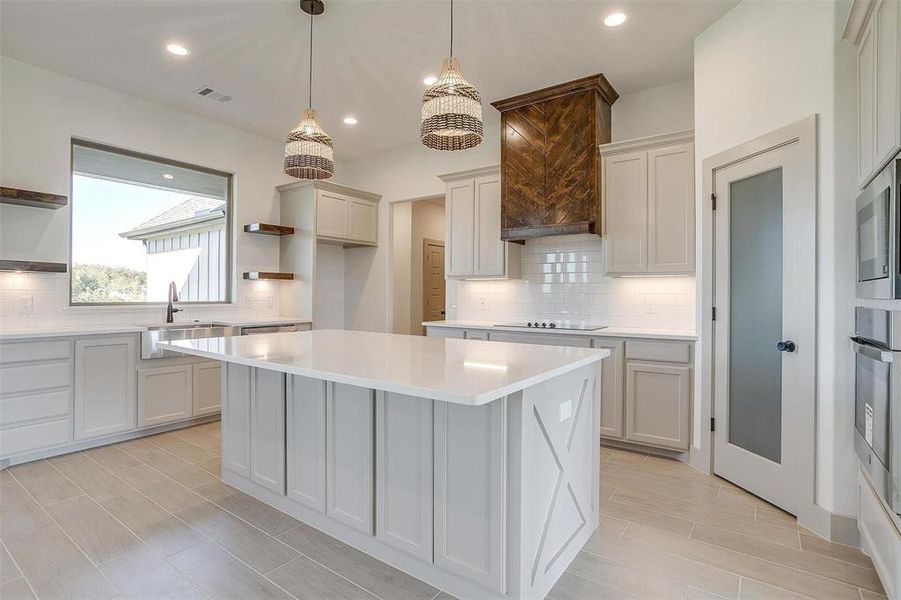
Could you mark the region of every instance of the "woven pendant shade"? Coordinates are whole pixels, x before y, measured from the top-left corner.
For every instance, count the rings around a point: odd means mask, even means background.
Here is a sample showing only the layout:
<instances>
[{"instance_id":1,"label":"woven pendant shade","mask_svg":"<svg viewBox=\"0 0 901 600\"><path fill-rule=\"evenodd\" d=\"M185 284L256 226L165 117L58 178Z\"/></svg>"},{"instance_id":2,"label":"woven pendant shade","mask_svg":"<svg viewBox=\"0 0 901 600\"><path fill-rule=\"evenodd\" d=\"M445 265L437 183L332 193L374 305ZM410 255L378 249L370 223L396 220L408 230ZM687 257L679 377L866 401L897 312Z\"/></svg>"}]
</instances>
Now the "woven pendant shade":
<instances>
[{"instance_id":1,"label":"woven pendant shade","mask_svg":"<svg viewBox=\"0 0 901 600\"><path fill-rule=\"evenodd\" d=\"M479 91L463 78L458 59L451 57L443 61L441 74L437 81L427 89L423 97L421 113L421 141L428 148L445 151L458 151L477 147L483 141L483 129L481 99Z\"/></svg>"},{"instance_id":2,"label":"woven pendant shade","mask_svg":"<svg viewBox=\"0 0 901 600\"><path fill-rule=\"evenodd\" d=\"M291 177L308 180L328 179L334 175L334 156L332 139L323 131L314 109L304 109L303 120L289 133L285 147L284 172Z\"/></svg>"}]
</instances>

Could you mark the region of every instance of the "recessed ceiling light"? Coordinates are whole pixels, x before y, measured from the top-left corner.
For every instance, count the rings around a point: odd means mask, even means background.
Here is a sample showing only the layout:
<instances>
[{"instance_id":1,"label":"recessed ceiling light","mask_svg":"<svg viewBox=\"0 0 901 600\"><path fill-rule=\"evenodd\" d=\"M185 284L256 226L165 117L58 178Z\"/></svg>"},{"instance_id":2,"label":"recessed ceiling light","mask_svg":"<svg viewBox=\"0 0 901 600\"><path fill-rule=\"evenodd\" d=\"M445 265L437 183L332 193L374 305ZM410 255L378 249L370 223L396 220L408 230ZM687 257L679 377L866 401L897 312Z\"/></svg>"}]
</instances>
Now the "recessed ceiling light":
<instances>
[{"instance_id":1,"label":"recessed ceiling light","mask_svg":"<svg viewBox=\"0 0 901 600\"><path fill-rule=\"evenodd\" d=\"M351 116L348 116L343 119L343 123L350 125L354 125L358 123L358 121L355 117Z\"/></svg>"},{"instance_id":2,"label":"recessed ceiling light","mask_svg":"<svg viewBox=\"0 0 901 600\"><path fill-rule=\"evenodd\" d=\"M185 47L179 44L171 43L166 46L168 52L174 55L181 56L185 56L189 54L189 50Z\"/></svg>"},{"instance_id":3,"label":"recessed ceiling light","mask_svg":"<svg viewBox=\"0 0 901 600\"><path fill-rule=\"evenodd\" d=\"M429 86L432 85L437 82L437 77L435 76L427 76L423 81L424 84Z\"/></svg>"},{"instance_id":4,"label":"recessed ceiling light","mask_svg":"<svg viewBox=\"0 0 901 600\"><path fill-rule=\"evenodd\" d=\"M169 173L164 173L163 172L162 177L167 180L173 180L175 176Z\"/></svg>"},{"instance_id":5,"label":"recessed ceiling light","mask_svg":"<svg viewBox=\"0 0 901 600\"><path fill-rule=\"evenodd\" d=\"M620 12L616 12L609 15L604 19L604 24L609 27L614 27L618 26L622 24L626 21L626 15Z\"/></svg>"}]
</instances>

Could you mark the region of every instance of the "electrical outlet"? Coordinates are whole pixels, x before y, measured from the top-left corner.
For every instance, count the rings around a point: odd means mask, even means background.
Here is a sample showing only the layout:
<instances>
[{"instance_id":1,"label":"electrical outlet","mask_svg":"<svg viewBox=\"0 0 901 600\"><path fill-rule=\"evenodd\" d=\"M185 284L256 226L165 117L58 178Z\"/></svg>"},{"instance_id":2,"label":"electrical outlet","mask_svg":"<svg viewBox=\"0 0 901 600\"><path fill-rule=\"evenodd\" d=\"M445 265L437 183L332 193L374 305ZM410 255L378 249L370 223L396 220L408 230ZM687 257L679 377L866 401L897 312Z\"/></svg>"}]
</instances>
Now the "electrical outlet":
<instances>
[{"instance_id":1,"label":"electrical outlet","mask_svg":"<svg viewBox=\"0 0 901 600\"><path fill-rule=\"evenodd\" d=\"M487 306L487 299L483 297L479 299L479 309L483 311L486 310Z\"/></svg>"}]
</instances>

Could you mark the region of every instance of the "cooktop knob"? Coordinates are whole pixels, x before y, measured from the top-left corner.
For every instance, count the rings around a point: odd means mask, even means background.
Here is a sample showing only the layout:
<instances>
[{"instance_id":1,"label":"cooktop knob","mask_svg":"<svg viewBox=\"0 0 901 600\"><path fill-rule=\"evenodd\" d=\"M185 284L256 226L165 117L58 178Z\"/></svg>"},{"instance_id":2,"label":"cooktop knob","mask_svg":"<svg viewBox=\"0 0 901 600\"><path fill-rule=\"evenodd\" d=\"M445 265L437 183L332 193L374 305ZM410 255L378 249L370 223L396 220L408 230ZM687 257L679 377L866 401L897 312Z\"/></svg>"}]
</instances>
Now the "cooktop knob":
<instances>
[{"instance_id":1,"label":"cooktop knob","mask_svg":"<svg viewBox=\"0 0 901 600\"><path fill-rule=\"evenodd\" d=\"M551 328L555 328L556 326L556 324L552 322L553 323L550 323L549 327Z\"/></svg>"},{"instance_id":2,"label":"cooktop knob","mask_svg":"<svg viewBox=\"0 0 901 600\"><path fill-rule=\"evenodd\" d=\"M527 322L527 327L533 327L533 323L531 322Z\"/></svg>"},{"instance_id":3,"label":"cooktop knob","mask_svg":"<svg viewBox=\"0 0 901 600\"><path fill-rule=\"evenodd\" d=\"M542 322L541 327L543 328L547 328L547 324L546 322Z\"/></svg>"}]
</instances>

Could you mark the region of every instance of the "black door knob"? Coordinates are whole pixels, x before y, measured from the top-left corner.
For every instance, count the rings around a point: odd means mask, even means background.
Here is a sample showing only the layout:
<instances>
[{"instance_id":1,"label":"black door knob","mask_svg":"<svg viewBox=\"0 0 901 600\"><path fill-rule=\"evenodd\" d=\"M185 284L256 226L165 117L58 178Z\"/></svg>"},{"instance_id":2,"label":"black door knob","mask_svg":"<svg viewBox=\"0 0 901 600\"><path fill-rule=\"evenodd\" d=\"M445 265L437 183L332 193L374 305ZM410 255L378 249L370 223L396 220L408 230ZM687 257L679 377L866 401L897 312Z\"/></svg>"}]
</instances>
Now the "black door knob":
<instances>
[{"instance_id":1,"label":"black door knob","mask_svg":"<svg viewBox=\"0 0 901 600\"><path fill-rule=\"evenodd\" d=\"M777 349L781 352L788 352L790 353L796 351L796 345L794 341L790 340L784 340L786 341L781 341L777 343Z\"/></svg>"}]
</instances>

